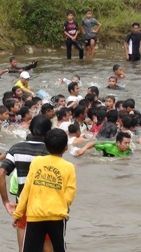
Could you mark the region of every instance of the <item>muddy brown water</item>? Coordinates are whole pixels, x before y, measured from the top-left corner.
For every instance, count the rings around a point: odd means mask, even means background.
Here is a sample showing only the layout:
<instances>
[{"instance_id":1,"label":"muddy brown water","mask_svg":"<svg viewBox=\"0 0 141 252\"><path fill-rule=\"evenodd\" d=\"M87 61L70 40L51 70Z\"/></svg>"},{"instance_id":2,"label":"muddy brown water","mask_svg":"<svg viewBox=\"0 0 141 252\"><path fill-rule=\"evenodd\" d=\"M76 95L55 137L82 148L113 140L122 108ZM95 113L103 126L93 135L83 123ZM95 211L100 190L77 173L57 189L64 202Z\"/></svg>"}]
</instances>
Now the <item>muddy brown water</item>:
<instances>
[{"instance_id":1,"label":"muddy brown water","mask_svg":"<svg viewBox=\"0 0 141 252\"><path fill-rule=\"evenodd\" d=\"M141 157L141 146L137 146L134 154L129 159L105 159L92 150L84 156L80 158L73 158L68 153L64 154L66 158L74 163L76 167L78 188L76 198L71 208L70 217L67 226L67 251L72 252L86 251L93 252L141 252ZM43 88L53 95L64 92L67 96L67 88L63 85L58 85L58 79L64 77L70 78L75 73L79 74L83 83L82 90L83 95L90 84L96 84L100 89L100 96L112 93L119 99L124 99L130 97L136 99L137 108L140 109L141 103L141 62L133 64L124 61L122 55L114 51L106 51L97 52L94 62L79 61L75 56L71 62L66 61L63 51L50 53L43 55L35 55L31 57L28 55L17 55L18 62L28 63L34 59L39 59L39 63L38 68L31 72L32 77L30 82L33 89L37 90ZM16 232L12 227L11 220L0 201L0 252L7 252L18 251L16 236ZM105 88L107 77L112 74L112 65L119 62L125 69L127 76L121 85L125 86L125 91L110 91ZM17 77L6 74L0 80L0 98L5 91L10 90ZM14 143L21 140L13 135L1 134L0 135L0 150L6 150ZM7 67L8 57L1 57L0 62L0 68Z\"/></svg>"}]
</instances>

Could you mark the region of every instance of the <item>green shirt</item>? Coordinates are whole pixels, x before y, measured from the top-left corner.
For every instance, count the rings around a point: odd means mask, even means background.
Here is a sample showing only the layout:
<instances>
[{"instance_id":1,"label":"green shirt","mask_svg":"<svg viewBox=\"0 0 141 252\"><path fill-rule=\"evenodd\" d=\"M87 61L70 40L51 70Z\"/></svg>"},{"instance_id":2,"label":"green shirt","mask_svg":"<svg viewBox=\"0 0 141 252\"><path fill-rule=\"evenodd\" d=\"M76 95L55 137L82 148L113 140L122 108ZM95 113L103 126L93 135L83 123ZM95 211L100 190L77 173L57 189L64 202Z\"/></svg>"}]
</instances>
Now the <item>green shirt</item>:
<instances>
[{"instance_id":1,"label":"green shirt","mask_svg":"<svg viewBox=\"0 0 141 252\"><path fill-rule=\"evenodd\" d=\"M96 143L94 146L97 151L103 151L103 156L112 157L125 157L129 156L132 152L130 148L129 149L125 151L121 151L118 147L116 143L110 142L104 142L102 143Z\"/></svg>"}]
</instances>

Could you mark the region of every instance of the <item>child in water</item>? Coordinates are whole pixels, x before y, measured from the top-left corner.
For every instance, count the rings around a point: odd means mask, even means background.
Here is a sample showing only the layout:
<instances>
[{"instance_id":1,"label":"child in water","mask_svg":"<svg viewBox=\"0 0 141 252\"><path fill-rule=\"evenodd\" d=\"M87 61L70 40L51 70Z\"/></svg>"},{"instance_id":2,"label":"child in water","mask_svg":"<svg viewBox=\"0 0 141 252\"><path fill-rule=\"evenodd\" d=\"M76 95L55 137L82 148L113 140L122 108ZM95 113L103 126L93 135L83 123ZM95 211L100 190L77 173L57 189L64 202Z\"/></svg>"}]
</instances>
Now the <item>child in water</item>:
<instances>
[{"instance_id":1,"label":"child in water","mask_svg":"<svg viewBox=\"0 0 141 252\"><path fill-rule=\"evenodd\" d=\"M115 76L110 76L108 80L108 84L107 88L109 89L118 90L123 90L124 88L119 86L117 83L117 77Z\"/></svg>"}]
</instances>

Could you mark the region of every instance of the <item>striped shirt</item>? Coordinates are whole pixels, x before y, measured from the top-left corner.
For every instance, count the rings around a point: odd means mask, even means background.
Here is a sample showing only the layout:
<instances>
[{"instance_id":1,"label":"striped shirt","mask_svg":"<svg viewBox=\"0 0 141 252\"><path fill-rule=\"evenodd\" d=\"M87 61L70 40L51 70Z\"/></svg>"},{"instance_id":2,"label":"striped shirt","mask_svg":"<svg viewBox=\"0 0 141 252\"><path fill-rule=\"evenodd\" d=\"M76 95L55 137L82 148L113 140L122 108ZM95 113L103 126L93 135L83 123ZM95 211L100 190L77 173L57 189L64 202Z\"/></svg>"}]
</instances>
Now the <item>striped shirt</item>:
<instances>
[{"instance_id":1,"label":"striped shirt","mask_svg":"<svg viewBox=\"0 0 141 252\"><path fill-rule=\"evenodd\" d=\"M18 192L17 197L20 194L23 188L25 181L27 175L29 170L30 164L32 160L35 156L42 155L42 156L47 154L46 146L45 146L44 142L34 141L34 137L32 141L26 141L18 143L12 146L8 152L6 156L6 158L2 163L1 167L5 169L8 176L9 175L12 173L15 168L17 169L18 183Z\"/></svg>"}]
</instances>

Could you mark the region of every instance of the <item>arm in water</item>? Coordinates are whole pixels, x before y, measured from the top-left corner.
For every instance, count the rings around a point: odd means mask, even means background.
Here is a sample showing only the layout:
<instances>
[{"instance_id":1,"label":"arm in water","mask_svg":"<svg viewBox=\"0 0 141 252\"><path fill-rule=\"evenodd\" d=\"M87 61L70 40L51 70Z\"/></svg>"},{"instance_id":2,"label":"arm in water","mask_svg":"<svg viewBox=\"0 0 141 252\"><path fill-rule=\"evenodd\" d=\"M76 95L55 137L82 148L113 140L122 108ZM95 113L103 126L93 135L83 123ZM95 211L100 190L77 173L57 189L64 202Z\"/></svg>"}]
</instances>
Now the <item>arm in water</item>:
<instances>
[{"instance_id":1,"label":"arm in water","mask_svg":"<svg viewBox=\"0 0 141 252\"><path fill-rule=\"evenodd\" d=\"M6 173L5 169L1 167L0 170L0 192L3 204L5 207L8 213L11 215L15 209L16 205L16 204L9 201L7 190L6 181Z\"/></svg>"}]
</instances>

